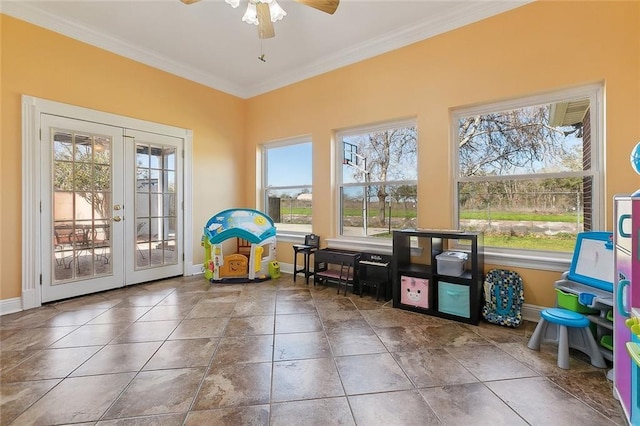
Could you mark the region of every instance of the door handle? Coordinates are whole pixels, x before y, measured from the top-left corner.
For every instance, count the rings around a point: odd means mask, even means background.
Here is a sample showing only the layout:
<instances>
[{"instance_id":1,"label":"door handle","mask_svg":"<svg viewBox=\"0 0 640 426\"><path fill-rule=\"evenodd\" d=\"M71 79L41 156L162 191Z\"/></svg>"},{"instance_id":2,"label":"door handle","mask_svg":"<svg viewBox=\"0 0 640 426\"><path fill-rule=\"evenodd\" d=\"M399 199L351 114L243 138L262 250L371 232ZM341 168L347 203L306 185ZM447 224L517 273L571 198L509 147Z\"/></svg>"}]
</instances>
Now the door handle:
<instances>
[{"instance_id":1,"label":"door handle","mask_svg":"<svg viewBox=\"0 0 640 426\"><path fill-rule=\"evenodd\" d=\"M118 204L115 205L114 205L113 209L117 211L122 209L124 207Z\"/></svg>"},{"instance_id":2,"label":"door handle","mask_svg":"<svg viewBox=\"0 0 640 426\"><path fill-rule=\"evenodd\" d=\"M114 216L113 219L113 221L118 222L119 222L124 219L124 217L116 216Z\"/></svg>"}]
</instances>

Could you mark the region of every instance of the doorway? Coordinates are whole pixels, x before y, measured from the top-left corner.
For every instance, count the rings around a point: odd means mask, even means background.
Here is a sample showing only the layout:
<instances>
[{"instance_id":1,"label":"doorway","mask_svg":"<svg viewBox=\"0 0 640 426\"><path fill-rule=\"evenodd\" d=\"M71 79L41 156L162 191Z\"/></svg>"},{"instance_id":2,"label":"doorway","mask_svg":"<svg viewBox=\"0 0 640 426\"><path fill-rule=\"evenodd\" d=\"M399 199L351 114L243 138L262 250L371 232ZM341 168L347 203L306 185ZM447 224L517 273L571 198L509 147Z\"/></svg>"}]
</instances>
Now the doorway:
<instances>
[{"instance_id":1,"label":"doorway","mask_svg":"<svg viewBox=\"0 0 640 426\"><path fill-rule=\"evenodd\" d=\"M24 225L34 224L29 234L34 236L23 252L37 261L40 285L29 291L29 274L23 277L23 310L43 303L178 275L186 275L189 269L185 261L192 258L185 255L185 243L191 239L185 222L185 198L191 191L185 186L191 182L185 178L185 160L190 157L190 131L27 97L35 105L30 114L37 129L37 147L30 156L32 165L37 165L33 202L40 204L39 214Z\"/></svg>"}]
</instances>

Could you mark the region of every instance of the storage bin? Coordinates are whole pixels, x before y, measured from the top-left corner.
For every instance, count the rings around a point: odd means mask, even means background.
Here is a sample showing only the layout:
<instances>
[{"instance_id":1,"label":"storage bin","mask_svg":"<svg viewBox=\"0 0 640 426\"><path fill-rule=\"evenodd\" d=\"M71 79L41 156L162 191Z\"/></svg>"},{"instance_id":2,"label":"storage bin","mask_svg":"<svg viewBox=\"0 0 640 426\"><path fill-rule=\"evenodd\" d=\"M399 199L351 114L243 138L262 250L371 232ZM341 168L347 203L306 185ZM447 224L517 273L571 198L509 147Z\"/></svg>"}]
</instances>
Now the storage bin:
<instances>
[{"instance_id":1,"label":"storage bin","mask_svg":"<svg viewBox=\"0 0 640 426\"><path fill-rule=\"evenodd\" d=\"M438 311L461 317L470 318L470 295L468 286L444 282L438 282Z\"/></svg>"},{"instance_id":2,"label":"storage bin","mask_svg":"<svg viewBox=\"0 0 640 426\"><path fill-rule=\"evenodd\" d=\"M565 292L560 289L556 289L557 297L557 306L561 308L567 309L576 312L586 314L590 314L600 312L590 308L579 303L578 295L570 293Z\"/></svg>"},{"instance_id":3,"label":"storage bin","mask_svg":"<svg viewBox=\"0 0 640 426\"><path fill-rule=\"evenodd\" d=\"M411 276L407 276L401 275L401 296L400 300L402 304L419 307L427 309L429 308L429 296L428 292L429 280L427 279L419 278Z\"/></svg>"},{"instance_id":4,"label":"storage bin","mask_svg":"<svg viewBox=\"0 0 640 426\"><path fill-rule=\"evenodd\" d=\"M441 253L436 256L438 274L444 275L455 276L459 276L463 274L464 270L464 265L468 257L467 253L451 251Z\"/></svg>"}]
</instances>

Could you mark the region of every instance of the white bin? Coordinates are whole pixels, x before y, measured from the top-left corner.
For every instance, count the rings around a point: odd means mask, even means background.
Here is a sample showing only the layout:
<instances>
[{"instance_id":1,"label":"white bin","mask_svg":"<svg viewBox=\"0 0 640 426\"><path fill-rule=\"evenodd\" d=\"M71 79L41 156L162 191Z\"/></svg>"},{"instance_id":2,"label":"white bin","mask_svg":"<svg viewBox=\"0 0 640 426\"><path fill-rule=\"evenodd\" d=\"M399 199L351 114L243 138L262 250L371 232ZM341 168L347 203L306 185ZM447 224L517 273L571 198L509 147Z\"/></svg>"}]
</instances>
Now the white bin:
<instances>
[{"instance_id":1,"label":"white bin","mask_svg":"<svg viewBox=\"0 0 640 426\"><path fill-rule=\"evenodd\" d=\"M467 253L450 251L446 251L436 256L437 264L437 270L438 274L452 276L461 276L464 271L464 265L468 257Z\"/></svg>"}]
</instances>

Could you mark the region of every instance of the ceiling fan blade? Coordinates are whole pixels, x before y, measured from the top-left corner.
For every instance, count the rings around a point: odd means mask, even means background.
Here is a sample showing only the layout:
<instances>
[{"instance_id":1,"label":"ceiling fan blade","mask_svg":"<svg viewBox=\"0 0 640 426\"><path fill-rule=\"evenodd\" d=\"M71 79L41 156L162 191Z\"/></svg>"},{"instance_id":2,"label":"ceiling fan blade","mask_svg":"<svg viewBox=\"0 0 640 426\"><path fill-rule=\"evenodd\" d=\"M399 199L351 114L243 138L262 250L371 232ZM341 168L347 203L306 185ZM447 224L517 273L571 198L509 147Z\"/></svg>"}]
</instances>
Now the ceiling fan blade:
<instances>
[{"instance_id":1,"label":"ceiling fan blade","mask_svg":"<svg viewBox=\"0 0 640 426\"><path fill-rule=\"evenodd\" d=\"M256 8L258 19L258 26L259 38L262 39L273 38L275 35L273 24L271 21L269 5L266 3L257 3Z\"/></svg>"},{"instance_id":2,"label":"ceiling fan blade","mask_svg":"<svg viewBox=\"0 0 640 426\"><path fill-rule=\"evenodd\" d=\"M336 10L339 4L339 0L294 0L300 3L305 5L316 9L329 14L333 14Z\"/></svg>"},{"instance_id":3,"label":"ceiling fan blade","mask_svg":"<svg viewBox=\"0 0 640 426\"><path fill-rule=\"evenodd\" d=\"M185 4L189 5L197 2L201 0L179 0Z\"/></svg>"}]
</instances>

